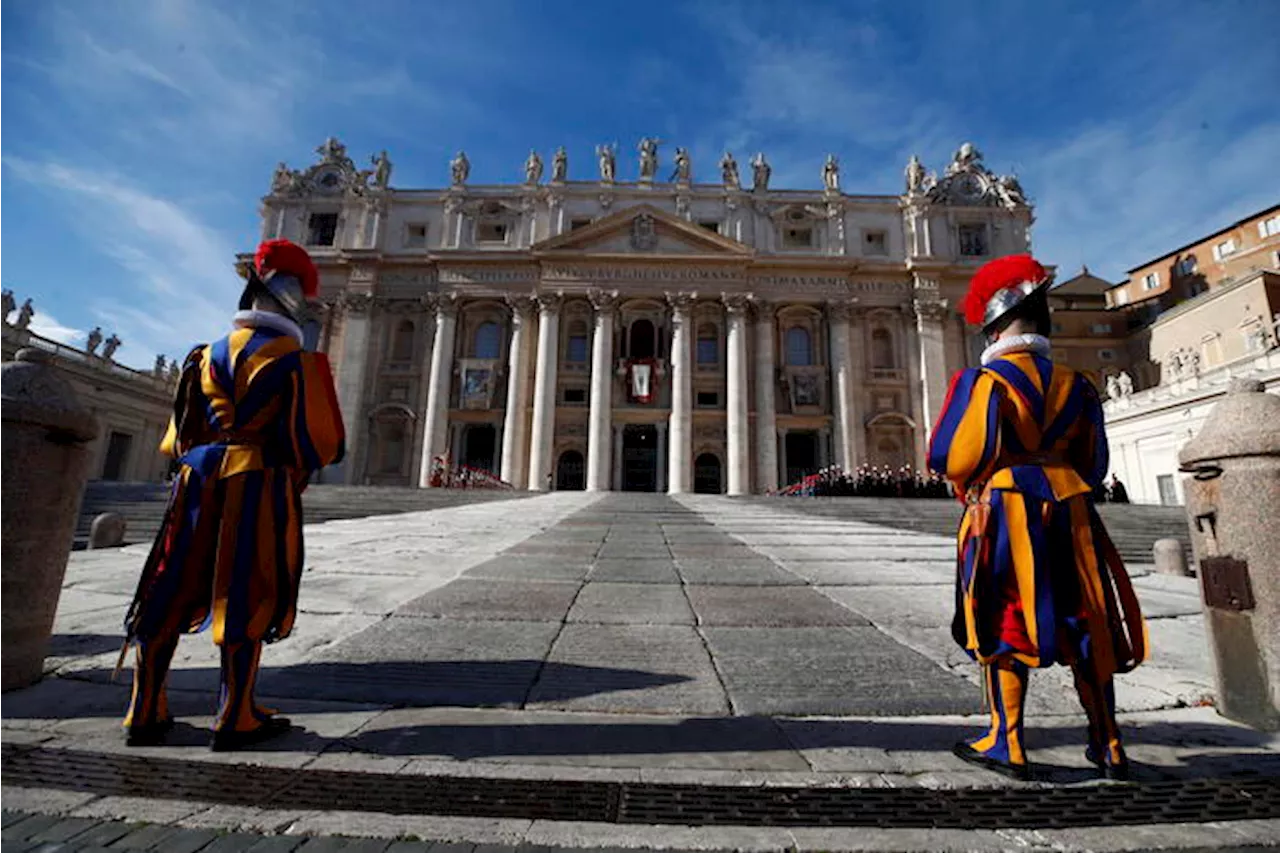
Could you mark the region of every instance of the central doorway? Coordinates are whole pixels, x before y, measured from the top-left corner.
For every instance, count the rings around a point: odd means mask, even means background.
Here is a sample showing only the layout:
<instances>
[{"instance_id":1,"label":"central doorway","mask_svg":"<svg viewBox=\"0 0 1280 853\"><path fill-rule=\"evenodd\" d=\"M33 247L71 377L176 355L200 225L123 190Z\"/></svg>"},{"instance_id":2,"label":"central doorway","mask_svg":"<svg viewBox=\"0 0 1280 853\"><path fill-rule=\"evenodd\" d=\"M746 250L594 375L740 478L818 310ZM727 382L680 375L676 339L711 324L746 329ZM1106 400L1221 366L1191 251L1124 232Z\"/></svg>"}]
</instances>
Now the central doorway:
<instances>
[{"instance_id":1,"label":"central doorway","mask_svg":"<svg viewBox=\"0 0 1280 853\"><path fill-rule=\"evenodd\" d=\"M657 492L658 456L657 448L658 434L655 425L627 425L623 427L622 456L622 491L649 492Z\"/></svg>"},{"instance_id":2,"label":"central doorway","mask_svg":"<svg viewBox=\"0 0 1280 853\"><path fill-rule=\"evenodd\" d=\"M786 434L784 446L786 469L786 484L793 484L807 476L817 472L819 468L819 454L818 433L809 431L790 431Z\"/></svg>"},{"instance_id":3,"label":"central doorway","mask_svg":"<svg viewBox=\"0 0 1280 853\"><path fill-rule=\"evenodd\" d=\"M694 492L701 494L718 494L722 493L721 463L718 457L711 453L704 453L695 458L694 469Z\"/></svg>"},{"instance_id":4,"label":"central doorway","mask_svg":"<svg viewBox=\"0 0 1280 853\"><path fill-rule=\"evenodd\" d=\"M490 425L469 425L466 429L463 442L462 464L470 468L492 472L494 465L497 447L497 438L495 426Z\"/></svg>"}]
</instances>

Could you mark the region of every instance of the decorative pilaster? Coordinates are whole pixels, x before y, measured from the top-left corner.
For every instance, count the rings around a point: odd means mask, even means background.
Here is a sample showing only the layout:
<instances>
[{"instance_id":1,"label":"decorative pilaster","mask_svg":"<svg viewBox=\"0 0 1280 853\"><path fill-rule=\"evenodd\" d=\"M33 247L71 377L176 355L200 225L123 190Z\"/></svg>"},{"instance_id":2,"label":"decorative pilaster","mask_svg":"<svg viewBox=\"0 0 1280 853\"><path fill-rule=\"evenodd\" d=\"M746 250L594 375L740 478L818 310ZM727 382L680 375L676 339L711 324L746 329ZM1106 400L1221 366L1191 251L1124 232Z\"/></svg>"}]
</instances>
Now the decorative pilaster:
<instances>
[{"instance_id":1,"label":"decorative pilaster","mask_svg":"<svg viewBox=\"0 0 1280 853\"><path fill-rule=\"evenodd\" d=\"M832 374L833 408L835 415L835 464L847 471L852 471L856 466L856 435L859 428L853 417L853 398L855 390L850 343L850 326L851 304L843 301L832 301L827 304L828 319L830 330L830 362Z\"/></svg>"},{"instance_id":2,"label":"decorative pilaster","mask_svg":"<svg viewBox=\"0 0 1280 853\"><path fill-rule=\"evenodd\" d=\"M727 348L727 494L731 496L748 494L750 489L748 461L749 457L746 347L748 300L747 295L726 293L722 295L728 317Z\"/></svg>"},{"instance_id":3,"label":"decorative pilaster","mask_svg":"<svg viewBox=\"0 0 1280 853\"><path fill-rule=\"evenodd\" d=\"M529 402L528 359L533 307L533 299L527 295L509 295L505 298L511 310L511 339L509 351L506 403L502 441L501 478L518 490L527 486L527 432L527 413Z\"/></svg>"},{"instance_id":4,"label":"decorative pilaster","mask_svg":"<svg viewBox=\"0 0 1280 853\"><path fill-rule=\"evenodd\" d=\"M777 449L775 383L775 349L776 305L762 299L754 299L756 344L755 355L757 491L768 492L777 489L779 483Z\"/></svg>"},{"instance_id":5,"label":"decorative pilaster","mask_svg":"<svg viewBox=\"0 0 1280 853\"><path fill-rule=\"evenodd\" d=\"M432 472L435 460L446 453L448 442L448 412L451 393L458 300L457 294L449 293L439 295L436 304L436 327L432 345L427 403L424 420L422 450L418 485L424 489L432 486Z\"/></svg>"},{"instance_id":6,"label":"decorative pilaster","mask_svg":"<svg viewBox=\"0 0 1280 853\"><path fill-rule=\"evenodd\" d=\"M337 391L343 418L347 445L350 449L346 459L339 465L332 480L350 484L358 482L360 460L356 459L363 447L365 432L365 420L364 416L373 297L369 292L347 292L341 295L338 302L343 318L342 353L338 368ZM365 268L359 268L351 274L354 281L359 273L361 284L371 283L372 273Z\"/></svg>"},{"instance_id":7,"label":"decorative pilaster","mask_svg":"<svg viewBox=\"0 0 1280 853\"><path fill-rule=\"evenodd\" d=\"M607 491L610 485L610 431L612 424L612 372L614 325L614 308L618 295L617 291L592 290L588 295L595 312L595 323L592 348L586 491Z\"/></svg>"},{"instance_id":8,"label":"decorative pilaster","mask_svg":"<svg viewBox=\"0 0 1280 853\"><path fill-rule=\"evenodd\" d=\"M528 489L535 491L548 491L551 487L551 474L554 439L559 346L559 313L564 298L561 293L541 293L536 296L539 314L539 329L534 396L534 404L528 482Z\"/></svg>"},{"instance_id":9,"label":"decorative pilaster","mask_svg":"<svg viewBox=\"0 0 1280 853\"><path fill-rule=\"evenodd\" d=\"M918 355L920 366L922 405L922 423L926 436L930 435L940 413L947 391L948 380L946 362L945 321L949 313L947 302L940 298L937 281L920 278L917 274L915 285L915 297L913 302L919 350Z\"/></svg>"},{"instance_id":10,"label":"decorative pilaster","mask_svg":"<svg viewBox=\"0 0 1280 853\"><path fill-rule=\"evenodd\" d=\"M668 492L672 494L688 493L691 489L692 449L692 326L691 310L696 294L680 293L676 294L668 293L667 298L671 306L673 331L671 353L672 375L671 408L669 424Z\"/></svg>"}]
</instances>

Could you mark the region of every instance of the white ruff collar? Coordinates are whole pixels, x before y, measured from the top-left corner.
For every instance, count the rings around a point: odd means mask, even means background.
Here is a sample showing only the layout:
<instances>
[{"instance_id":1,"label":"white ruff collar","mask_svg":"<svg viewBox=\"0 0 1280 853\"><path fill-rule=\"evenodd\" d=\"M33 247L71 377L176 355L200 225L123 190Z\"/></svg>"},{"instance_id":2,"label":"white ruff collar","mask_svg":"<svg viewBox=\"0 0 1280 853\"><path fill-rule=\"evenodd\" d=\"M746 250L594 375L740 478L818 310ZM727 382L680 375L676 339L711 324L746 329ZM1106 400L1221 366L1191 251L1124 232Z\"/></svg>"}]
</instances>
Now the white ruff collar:
<instances>
[{"instance_id":1,"label":"white ruff collar","mask_svg":"<svg viewBox=\"0 0 1280 853\"><path fill-rule=\"evenodd\" d=\"M1020 334L998 340L987 347L981 355L981 364L985 366L995 359L1013 352L1029 351L1049 358L1051 350L1051 343L1047 337L1036 334Z\"/></svg>"},{"instance_id":2,"label":"white ruff collar","mask_svg":"<svg viewBox=\"0 0 1280 853\"><path fill-rule=\"evenodd\" d=\"M233 318L233 325L237 328L267 328L291 336L302 346L303 340L303 334L301 328L291 319L283 315L266 311L249 309L237 311Z\"/></svg>"}]
</instances>

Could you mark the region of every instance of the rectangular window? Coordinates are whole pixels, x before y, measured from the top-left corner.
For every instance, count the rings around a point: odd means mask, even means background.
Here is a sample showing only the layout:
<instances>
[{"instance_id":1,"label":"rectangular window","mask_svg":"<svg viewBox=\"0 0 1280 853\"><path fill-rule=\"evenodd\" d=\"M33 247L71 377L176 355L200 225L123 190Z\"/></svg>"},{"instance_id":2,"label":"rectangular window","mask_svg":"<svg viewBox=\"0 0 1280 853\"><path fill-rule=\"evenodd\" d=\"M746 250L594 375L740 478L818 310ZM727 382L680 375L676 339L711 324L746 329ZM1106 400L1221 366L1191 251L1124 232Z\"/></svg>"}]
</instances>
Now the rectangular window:
<instances>
[{"instance_id":1,"label":"rectangular window","mask_svg":"<svg viewBox=\"0 0 1280 853\"><path fill-rule=\"evenodd\" d=\"M864 248L865 254L881 256L887 255L887 234L883 231L868 231L864 233Z\"/></svg>"},{"instance_id":2,"label":"rectangular window","mask_svg":"<svg viewBox=\"0 0 1280 853\"><path fill-rule=\"evenodd\" d=\"M507 234L507 228L506 224L497 222L482 222L477 225L477 242L496 243L505 243Z\"/></svg>"},{"instance_id":3,"label":"rectangular window","mask_svg":"<svg viewBox=\"0 0 1280 853\"><path fill-rule=\"evenodd\" d=\"M1127 304L1129 300L1129 293L1127 287L1114 291L1114 304L1118 306Z\"/></svg>"},{"instance_id":4,"label":"rectangular window","mask_svg":"<svg viewBox=\"0 0 1280 853\"><path fill-rule=\"evenodd\" d=\"M699 226L714 233L719 233L720 225L719 221L713 220L699 221Z\"/></svg>"},{"instance_id":5,"label":"rectangular window","mask_svg":"<svg viewBox=\"0 0 1280 853\"><path fill-rule=\"evenodd\" d=\"M1159 272L1153 272L1145 275L1143 279L1143 291L1150 291L1158 288L1160 284Z\"/></svg>"},{"instance_id":6,"label":"rectangular window","mask_svg":"<svg viewBox=\"0 0 1280 853\"><path fill-rule=\"evenodd\" d=\"M1197 265L1195 257L1186 257L1178 261L1177 268L1178 275L1186 276L1194 274L1197 270Z\"/></svg>"},{"instance_id":7,"label":"rectangular window","mask_svg":"<svg viewBox=\"0 0 1280 853\"><path fill-rule=\"evenodd\" d=\"M566 356L566 361L572 363L585 363L588 359L588 339L586 335L569 335Z\"/></svg>"},{"instance_id":8,"label":"rectangular window","mask_svg":"<svg viewBox=\"0 0 1280 853\"><path fill-rule=\"evenodd\" d=\"M803 248L812 248L813 240L813 233L811 228L786 227L782 230L783 246L786 248L798 249Z\"/></svg>"},{"instance_id":9,"label":"rectangular window","mask_svg":"<svg viewBox=\"0 0 1280 853\"><path fill-rule=\"evenodd\" d=\"M330 246L334 245L338 220L338 213L314 213L309 216L307 244L313 246Z\"/></svg>"},{"instance_id":10,"label":"rectangular window","mask_svg":"<svg viewBox=\"0 0 1280 853\"><path fill-rule=\"evenodd\" d=\"M587 389L583 388L565 388L563 394L563 400L565 404L572 405L579 405L587 403Z\"/></svg>"},{"instance_id":11,"label":"rectangular window","mask_svg":"<svg viewBox=\"0 0 1280 853\"><path fill-rule=\"evenodd\" d=\"M696 397L696 404L698 407L713 408L718 406L719 397L717 392L698 391Z\"/></svg>"},{"instance_id":12,"label":"rectangular window","mask_svg":"<svg viewBox=\"0 0 1280 853\"><path fill-rule=\"evenodd\" d=\"M1100 349L1098 352L1098 356L1101 361L1110 362L1115 360L1115 351L1111 349Z\"/></svg>"},{"instance_id":13,"label":"rectangular window","mask_svg":"<svg viewBox=\"0 0 1280 853\"><path fill-rule=\"evenodd\" d=\"M1234 253L1236 250L1234 238L1220 242L1214 246L1213 251L1215 259L1220 261Z\"/></svg>"},{"instance_id":14,"label":"rectangular window","mask_svg":"<svg viewBox=\"0 0 1280 853\"><path fill-rule=\"evenodd\" d=\"M961 257L981 257L989 254L987 242L987 233L985 224L962 224L958 226L958 239Z\"/></svg>"},{"instance_id":15,"label":"rectangular window","mask_svg":"<svg viewBox=\"0 0 1280 853\"><path fill-rule=\"evenodd\" d=\"M1173 474L1157 475L1157 484L1161 505L1172 506L1178 505L1178 501Z\"/></svg>"},{"instance_id":16,"label":"rectangular window","mask_svg":"<svg viewBox=\"0 0 1280 853\"><path fill-rule=\"evenodd\" d=\"M1275 216L1258 223L1258 228L1259 236L1264 239L1268 237L1280 234L1280 216Z\"/></svg>"},{"instance_id":17,"label":"rectangular window","mask_svg":"<svg viewBox=\"0 0 1280 853\"><path fill-rule=\"evenodd\" d=\"M1112 331L1112 325L1109 323L1096 323L1091 325L1090 330L1092 334L1101 335L1109 335Z\"/></svg>"},{"instance_id":18,"label":"rectangular window","mask_svg":"<svg viewBox=\"0 0 1280 853\"><path fill-rule=\"evenodd\" d=\"M576 218L571 220L570 226L570 230L576 230L590 225L591 221L589 218Z\"/></svg>"},{"instance_id":19,"label":"rectangular window","mask_svg":"<svg viewBox=\"0 0 1280 853\"><path fill-rule=\"evenodd\" d=\"M427 225L412 223L407 225L404 245L408 248L425 248L427 245Z\"/></svg>"},{"instance_id":20,"label":"rectangular window","mask_svg":"<svg viewBox=\"0 0 1280 853\"><path fill-rule=\"evenodd\" d=\"M718 342L716 338L699 338L697 342L697 349L696 362L700 365L714 365L718 363Z\"/></svg>"}]
</instances>

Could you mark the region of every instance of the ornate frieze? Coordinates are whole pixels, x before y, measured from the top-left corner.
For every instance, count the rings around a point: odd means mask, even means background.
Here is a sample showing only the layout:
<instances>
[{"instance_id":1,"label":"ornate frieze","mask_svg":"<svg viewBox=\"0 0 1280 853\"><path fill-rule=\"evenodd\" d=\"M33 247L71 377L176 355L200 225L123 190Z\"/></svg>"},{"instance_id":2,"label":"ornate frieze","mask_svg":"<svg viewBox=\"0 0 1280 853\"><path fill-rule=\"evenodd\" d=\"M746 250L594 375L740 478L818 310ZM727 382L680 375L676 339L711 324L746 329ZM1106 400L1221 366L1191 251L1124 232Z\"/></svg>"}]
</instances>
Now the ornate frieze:
<instances>
[{"instance_id":1,"label":"ornate frieze","mask_svg":"<svg viewBox=\"0 0 1280 853\"><path fill-rule=\"evenodd\" d=\"M484 265L471 267L463 266L441 266L438 271L438 278L441 283L450 284L497 284L532 283L538 279L538 269L532 266L516 267L497 267Z\"/></svg>"},{"instance_id":2,"label":"ornate frieze","mask_svg":"<svg viewBox=\"0 0 1280 853\"><path fill-rule=\"evenodd\" d=\"M376 273L375 267L365 264L356 264L351 267L348 279L350 283L366 283L371 282L375 279Z\"/></svg>"},{"instance_id":3,"label":"ornate frieze","mask_svg":"<svg viewBox=\"0 0 1280 853\"><path fill-rule=\"evenodd\" d=\"M417 271L399 271L383 272L379 279L381 288L393 290L422 290L433 291L438 288L439 279L434 268Z\"/></svg>"},{"instance_id":4,"label":"ornate frieze","mask_svg":"<svg viewBox=\"0 0 1280 853\"><path fill-rule=\"evenodd\" d=\"M648 284L674 282L725 282L743 279L742 269L725 267L700 267L684 266L678 267L655 265L601 266L548 264L543 267L542 280L562 280L566 281L631 283Z\"/></svg>"}]
</instances>

